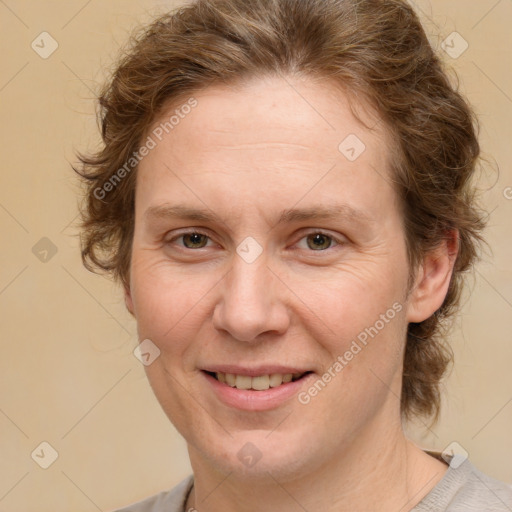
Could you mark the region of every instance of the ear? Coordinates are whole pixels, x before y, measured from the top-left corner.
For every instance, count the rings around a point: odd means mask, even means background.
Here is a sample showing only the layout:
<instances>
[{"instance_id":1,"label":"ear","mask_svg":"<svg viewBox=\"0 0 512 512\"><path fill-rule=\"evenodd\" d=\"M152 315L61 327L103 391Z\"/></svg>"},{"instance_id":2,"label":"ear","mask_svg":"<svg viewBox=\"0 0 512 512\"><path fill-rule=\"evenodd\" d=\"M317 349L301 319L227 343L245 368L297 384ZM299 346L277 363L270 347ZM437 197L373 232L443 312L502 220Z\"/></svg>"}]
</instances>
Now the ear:
<instances>
[{"instance_id":1,"label":"ear","mask_svg":"<svg viewBox=\"0 0 512 512\"><path fill-rule=\"evenodd\" d=\"M124 293L125 303L126 306L131 315L135 317L134 310L133 302L129 285L126 285L124 289Z\"/></svg>"},{"instance_id":2,"label":"ear","mask_svg":"<svg viewBox=\"0 0 512 512\"><path fill-rule=\"evenodd\" d=\"M441 307L447 294L453 271L454 264L459 250L459 235L458 230L450 230L440 245L425 255L423 262L418 269L416 277L415 283L410 293L407 309L406 317L409 322L419 323L427 319Z\"/></svg>"}]
</instances>

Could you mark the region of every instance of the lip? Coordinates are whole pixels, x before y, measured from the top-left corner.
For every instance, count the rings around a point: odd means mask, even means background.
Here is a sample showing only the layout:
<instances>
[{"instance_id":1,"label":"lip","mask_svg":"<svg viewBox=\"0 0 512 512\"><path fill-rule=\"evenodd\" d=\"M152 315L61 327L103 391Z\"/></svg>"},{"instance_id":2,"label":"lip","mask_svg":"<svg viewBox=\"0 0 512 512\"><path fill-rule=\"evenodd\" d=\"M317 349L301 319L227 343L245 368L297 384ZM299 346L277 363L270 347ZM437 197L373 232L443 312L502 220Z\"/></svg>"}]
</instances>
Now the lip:
<instances>
[{"instance_id":1,"label":"lip","mask_svg":"<svg viewBox=\"0 0 512 512\"><path fill-rule=\"evenodd\" d=\"M296 395L300 389L308 384L310 380L315 378L315 374L311 372L298 380L284 383L277 387L262 391L250 390L239 390L219 381L215 378L203 370L199 373L204 377L206 384L220 401L229 407L246 411L265 411L275 409L282 405ZM264 375L268 368L279 368L277 367L265 367L262 374L262 368L252 369L254 375ZM233 370L229 371L223 370L216 370L225 373L238 373ZM302 373L300 370L293 372L288 369L285 373ZM272 371L271 373L284 373L281 371ZM250 375L250 373L239 372L243 375ZM246 372L250 369L245 368L242 372ZM228 368L225 365L221 368Z\"/></svg>"},{"instance_id":2,"label":"lip","mask_svg":"<svg viewBox=\"0 0 512 512\"><path fill-rule=\"evenodd\" d=\"M266 365L255 367L244 367L236 365L213 365L208 367L200 368L201 370L215 373L218 372L226 374L226 373L238 375L242 375L254 377L258 376L274 374L289 374L304 373L313 370L309 369L303 369L296 367L288 367L276 365Z\"/></svg>"}]
</instances>

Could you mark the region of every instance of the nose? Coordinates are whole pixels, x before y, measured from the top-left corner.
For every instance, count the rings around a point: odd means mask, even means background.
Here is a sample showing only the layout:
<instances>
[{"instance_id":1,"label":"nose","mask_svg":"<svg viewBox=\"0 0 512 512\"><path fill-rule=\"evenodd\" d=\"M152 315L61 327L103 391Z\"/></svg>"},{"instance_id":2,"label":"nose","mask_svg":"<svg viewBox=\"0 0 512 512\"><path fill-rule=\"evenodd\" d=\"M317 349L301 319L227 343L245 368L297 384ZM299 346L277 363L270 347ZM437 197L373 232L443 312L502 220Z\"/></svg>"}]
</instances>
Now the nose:
<instances>
[{"instance_id":1,"label":"nose","mask_svg":"<svg viewBox=\"0 0 512 512\"><path fill-rule=\"evenodd\" d=\"M235 253L233 260L232 267L220 284L221 288L219 301L215 307L213 317L213 325L218 330L227 332L234 339L245 342L260 342L264 334L277 336L285 333L290 324L289 311L286 304L286 287L267 265L266 257L261 256L253 263L248 263Z\"/></svg>"}]
</instances>

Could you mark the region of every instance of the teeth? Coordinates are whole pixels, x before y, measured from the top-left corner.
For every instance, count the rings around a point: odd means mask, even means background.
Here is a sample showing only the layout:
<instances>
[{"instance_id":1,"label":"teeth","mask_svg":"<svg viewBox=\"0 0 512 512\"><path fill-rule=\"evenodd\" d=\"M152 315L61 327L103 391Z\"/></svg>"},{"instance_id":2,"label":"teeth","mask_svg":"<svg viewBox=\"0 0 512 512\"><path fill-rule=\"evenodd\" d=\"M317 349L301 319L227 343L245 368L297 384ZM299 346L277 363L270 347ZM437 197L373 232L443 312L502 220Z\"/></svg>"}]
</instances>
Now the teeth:
<instances>
[{"instance_id":1,"label":"teeth","mask_svg":"<svg viewBox=\"0 0 512 512\"><path fill-rule=\"evenodd\" d=\"M251 376L247 376L237 375L236 378L235 383L235 387L239 389L243 389L246 390L251 388L252 380Z\"/></svg>"},{"instance_id":2,"label":"teeth","mask_svg":"<svg viewBox=\"0 0 512 512\"><path fill-rule=\"evenodd\" d=\"M269 376L269 386L272 387L276 387L282 384L283 380L283 376L280 374L273 374Z\"/></svg>"},{"instance_id":3,"label":"teeth","mask_svg":"<svg viewBox=\"0 0 512 512\"><path fill-rule=\"evenodd\" d=\"M270 385L270 377L267 375L263 375L265 376L261 376L250 378L249 379L251 382L251 387L256 390L265 390L269 389ZM238 378L237 376L237 382L238 380L239 376Z\"/></svg>"},{"instance_id":4,"label":"teeth","mask_svg":"<svg viewBox=\"0 0 512 512\"><path fill-rule=\"evenodd\" d=\"M236 378L235 375L231 374L225 374L225 380L228 385L232 387L235 387L235 382Z\"/></svg>"},{"instance_id":5,"label":"teeth","mask_svg":"<svg viewBox=\"0 0 512 512\"><path fill-rule=\"evenodd\" d=\"M267 390L271 388L277 387L284 383L288 383L301 377L303 373L276 374L264 375L253 377L244 375L226 374L217 371L215 375L217 380L230 386L238 389L245 390L251 389L256 390Z\"/></svg>"}]
</instances>

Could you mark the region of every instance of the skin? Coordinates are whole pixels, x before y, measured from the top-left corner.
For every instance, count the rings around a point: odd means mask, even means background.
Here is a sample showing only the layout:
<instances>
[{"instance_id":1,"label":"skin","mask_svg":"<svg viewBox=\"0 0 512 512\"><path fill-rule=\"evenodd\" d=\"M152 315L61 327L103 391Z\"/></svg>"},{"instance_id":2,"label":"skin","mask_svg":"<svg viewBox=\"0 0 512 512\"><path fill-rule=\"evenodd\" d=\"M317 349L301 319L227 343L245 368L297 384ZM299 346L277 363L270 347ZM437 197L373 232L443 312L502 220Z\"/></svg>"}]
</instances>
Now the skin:
<instances>
[{"instance_id":1,"label":"skin","mask_svg":"<svg viewBox=\"0 0 512 512\"><path fill-rule=\"evenodd\" d=\"M425 320L441 306L447 291L457 250L455 233L423 260L409 295L407 288L408 269L403 224L396 193L390 185L389 152L391 141L383 126L363 103L358 106L364 121L375 130L366 129L352 114L348 97L329 82L267 76L235 87L212 86L194 95L199 104L140 162L137 178L135 227L127 306L137 320L139 340L150 339L162 353L145 371L163 410L187 442L195 480L187 508L194 506L199 512L272 510L385 511L410 510L437 484L448 467L430 456L405 437L400 420L402 361L408 323ZM241 411L220 403L198 368L214 363L249 365L275 363L310 368L319 378L365 329L371 326L397 302L403 309L305 406L295 396L270 411ZM335 203L349 205L367 215L363 222L341 214L335 218L276 223L282 211L290 208L325 207ZM218 214L218 221L197 221L147 215L149 208L181 204ZM356 134L367 149L352 163L337 148L349 134ZM248 236L255 238L264 252L250 265L236 253L237 246ZM248 441L255 445L263 457L253 467L244 466L236 455ZM208 235L198 240L179 236L196 229ZM327 235L318 250L312 240L318 230ZM172 108L161 117L168 120Z\"/></svg>"}]
</instances>

